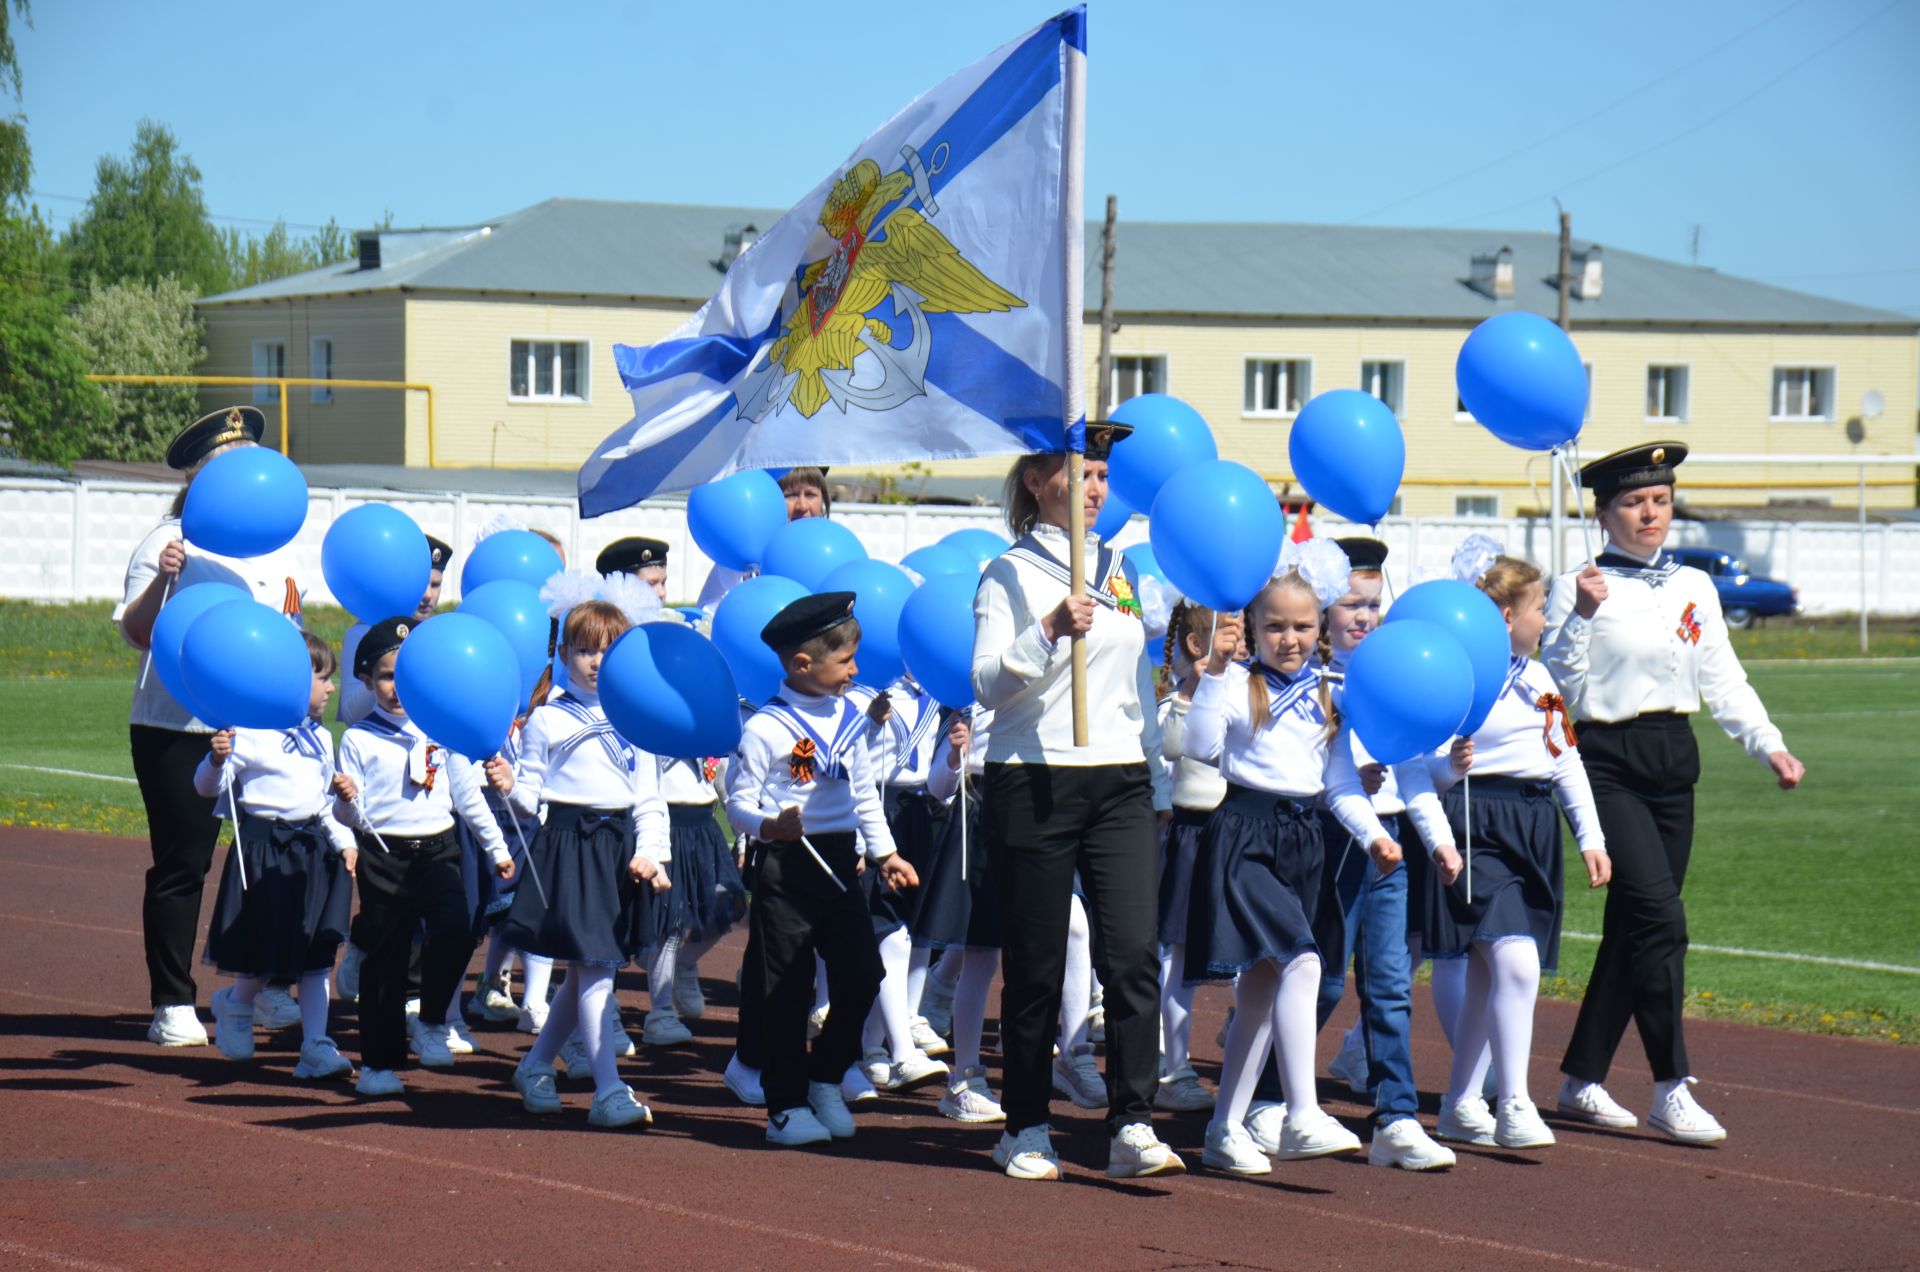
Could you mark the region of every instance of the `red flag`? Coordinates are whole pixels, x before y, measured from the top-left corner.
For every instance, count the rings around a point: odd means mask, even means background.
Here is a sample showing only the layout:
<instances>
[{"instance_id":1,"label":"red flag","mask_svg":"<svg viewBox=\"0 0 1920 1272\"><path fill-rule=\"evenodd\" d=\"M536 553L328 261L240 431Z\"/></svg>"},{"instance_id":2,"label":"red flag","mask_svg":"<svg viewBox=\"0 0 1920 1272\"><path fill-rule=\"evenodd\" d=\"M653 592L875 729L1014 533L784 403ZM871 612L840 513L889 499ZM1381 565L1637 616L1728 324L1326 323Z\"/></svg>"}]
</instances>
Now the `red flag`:
<instances>
[{"instance_id":1,"label":"red flag","mask_svg":"<svg viewBox=\"0 0 1920 1272\"><path fill-rule=\"evenodd\" d=\"M1304 542L1312 537L1312 530L1309 519L1309 504L1304 503L1299 506L1298 514L1290 535L1291 540L1296 543Z\"/></svg>"}]
</instances>

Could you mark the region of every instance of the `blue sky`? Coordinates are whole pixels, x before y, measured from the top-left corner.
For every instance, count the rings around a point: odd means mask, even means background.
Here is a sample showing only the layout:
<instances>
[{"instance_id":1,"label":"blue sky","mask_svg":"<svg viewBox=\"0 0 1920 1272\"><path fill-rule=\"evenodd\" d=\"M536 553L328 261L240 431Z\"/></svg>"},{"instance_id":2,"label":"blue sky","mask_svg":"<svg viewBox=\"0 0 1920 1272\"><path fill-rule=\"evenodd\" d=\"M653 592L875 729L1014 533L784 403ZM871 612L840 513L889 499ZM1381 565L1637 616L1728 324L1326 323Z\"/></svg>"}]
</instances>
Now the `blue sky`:
<instances>
[{"instance_id":1,"label":"blue sky","mask_svg":"<svg viewBox=\"0 0 1920 1272\"><path fill-rule=\"evenodd\" d=\"M1686 261L1697 224L1703 266L1920 315L1920 253L1910 210L1920 205L1920 0L1627 0L1593 7L1550 3L1215 4L1096 0L1090 6L1088 213L1117 193L1123 218L1351 222L1550 230L1557 192L1573 212L1577 236ZM156 4L146 0L40 0L30 29L16 29L41 204L60 224L78 211L101 153L126 151L141 116L170 124L202 171L209 210L248 229L258 221L365 226L391 208L399 225L466 223L556 196L787 207L878 124L918 92L1050 15L1052 4L983 0L954 5L504 3Z\"/></svg>"}]
</instances>

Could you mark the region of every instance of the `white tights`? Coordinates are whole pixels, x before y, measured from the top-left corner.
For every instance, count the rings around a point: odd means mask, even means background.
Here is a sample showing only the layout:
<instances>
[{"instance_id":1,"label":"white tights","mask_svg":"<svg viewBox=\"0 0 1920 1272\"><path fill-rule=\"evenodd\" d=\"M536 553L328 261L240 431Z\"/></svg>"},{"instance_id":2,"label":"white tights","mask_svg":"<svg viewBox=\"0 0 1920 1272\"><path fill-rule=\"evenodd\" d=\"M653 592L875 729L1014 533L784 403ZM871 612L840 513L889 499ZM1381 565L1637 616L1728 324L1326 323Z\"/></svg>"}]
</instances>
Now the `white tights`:
<instances>
[{"instance_id":1,"label":"white tights","mask_svg":"<svg viewBox=\"0 0 1920 1272\"><path fill-rule=\"evenodd\" d=\"M937 966L944 968L951 964L957 969L952 1008L953 1070L955 1074L981 1067L981 1041L990 987L999 962L999 950L995 948L967 947L946 950Z\"/></svg>"},{"instance_id":2,"label":"white tights","mask_svg":"<svg viewBox=\"0 0 1920 1272\"><path fill-rule=\"evenodd\" d=\"M1465 993L1453 1033L1454 1053L1447 1098L1455 1101L1481 1092L1490 1050L1499 1101L1527 1097L1527 1073L1540 971L1539 951L1530 936L1506 936L1491 942L1474 941L1466 960L1444 960L1465 965Z\"/></svg>"},{"instance_id":3,"label":"white tights","mask_svg":"<svg viewBox=\"0 0 1920 1272\"><path fill-rule=\"evenodd\" d=\"M1161 979L1160 1006L1162 1021L1162 1043L1165 1071L1169 1075L1189 1064L1191 1016L1194 988L1182 983L1186 950L1184 943L1161 946Z\"/></svg>"},{"instance_id":4,"label":"white tights","mask_svg":"<svg viewBox=\"0 0 1920 1272\"><path fill-rule=\"evenodd\" d=\"M614 991L614 970L568 962L567 975L545 1025L522 1063L530 1067L551 1066L563 1043L577 1031L596 1082L596 1096L623 1087L617 1073L617 1056L607 1042L607 1031L603 1024L608 1003Z\"/></svg>"},{"instance_id":5,"label":"white tights","mask_svg":"<svg viewBox=\"0 0 1920 1272\"><path fill-rule=\"evenodd\" d=\"M908 974L912 951L910 933L903 927L889 933L878 942L884 972L883 981L863 1029L863 1044L866 1051L871 1052L881 1049L884 1044L895 1062L903 1061L916 1050L912 1038L909 1003Z\"/></svg>"},{"instance_id":6,"label":"white tights","mask_svg":"<svg viewBox=\"0 0 1920 1272\"><path fill-rule=\"evenodd\" d=\"M305 973L298 979L297 998L300 1011L303 1041L308 1043L327 1037L327 1029L332 971L324 969ZM236 977L230 991L230 1001L238 1007L251 1004L265 985L264 978L243 975Z\"/></svg>"},{"instance_id":7,"label":"white tights","mask_svg":"<svg viewBox=\"0 0 1920 1272\"><path fill-rule=\"evenodd\" d=\"M1235 1011L1228 1031L1214 1122L1228 1126L1244 1123L1269 1045L1277 1060L1290 1121L1318 1108L1313 1070L1317 1001L1321 964L1316 952L1297 955L1281 970L1273 959L1264 959L1242 972L1235 985Z\"/></svg>"},{"instance_id":8,"label":"white tights","mask_svg":"<svg viewBox=\"0 0 1920 1272\"><path fill-rule=\"evenodd\" d=\"M653 948L648 962L649 1017L672 1015L677 1016L674 995L676 982L682 974L697 977L699 960L717 944L718 936L710 935L697 940L691 937L689 928L669 935Z\"/></svg>"}]
</instances>

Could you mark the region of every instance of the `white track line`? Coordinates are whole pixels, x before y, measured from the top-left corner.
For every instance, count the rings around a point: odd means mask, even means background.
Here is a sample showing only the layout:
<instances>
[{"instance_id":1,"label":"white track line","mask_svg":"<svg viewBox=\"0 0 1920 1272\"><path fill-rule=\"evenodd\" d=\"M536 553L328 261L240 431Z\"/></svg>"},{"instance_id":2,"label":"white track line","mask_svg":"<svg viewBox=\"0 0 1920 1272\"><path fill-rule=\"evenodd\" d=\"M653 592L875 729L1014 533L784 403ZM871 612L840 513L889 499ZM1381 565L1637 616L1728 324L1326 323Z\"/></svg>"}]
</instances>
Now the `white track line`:
<instances>
[{"instance_id":1,"label":"white track line","mask_svg":"<svg viewBox=\"0 0 1920 1272\"><path fill-rule=\"evenodd\" d=\"M1920 658L1905 656L1887 657L1812 658L1798 659L1741 659L1742 665L1750 667L1818 669L1832 667L1857 667L1894 666L1920 664Z\"/></svg>"},{"instance_id":2,"label":"white track line","mask_svg":"<svg viewBox=\"0 0 1920 1272\"><path fill-rule=\"evenodd\" d=\"M0 1253L13 1255L58 1267L82 1270L82 1272L127 1272L119 1265L107 1264L25 1245L0 1238Z\"/></svg>"},{"instance_id":3,"label":"white track line","mask_svg":"<svg viewBox=\"0 0 1920 1272\"><path fill-rule=\"evenodd\" d=\"M1920 715L1920 708L1886 708L1845 711L1770 712L1771 719L1807 720L1873 718L1888 717L1907 717Z\"/></svg>"},{"instance_id":4,"label":"white track line","mask_svg":"<svg viewBox=\"0 0 1920 1272\"><path fill-rule=\"evenodd\" d=\"M1920 976L1920 966L1846 959L1782 951L1773 951L1689 942L1688 950L1703 953L1839 967L1848 969ZM1562 938L1593 942L1598 942L1603 938L1598 934L1563 930Z\"/></svg>"},{"instance_id":5,"label":"white track line","mask_svg":"<svg viewBox=\"0 0 1920 1272\"><path fill-rule=\"evenodd\" d=\"M65 776L71 776L132 785L139 784L135 778L61 768L11 763L0 763L1 768Z\"/></svg>"},{"instance_id":6,"label":"white track line","mask_svg":"<svg viewBox=\"0 0 1920 1272\"><path fill-rule=\"evenodd\" d=\"M1702 1154L1676 1155L1628 1152L1584 1142L1562 1141L1562 1146L1577 1152L1585 1152L1620 1158L1638 1165L1654 1164L1684 1169L1701 1169L1712 1175L1724 1175L1780 1186L1808 1189L1836 1196L1865 1201L1886 1203L1920 1209L1920 1200L1892 1195L1868 1193L1813 1181L1774 1176L1745 1171L1721 1165L1716 1160L1710 1161ZM1700 1157L1704 1160L1690 1161L1686 1157Z\"/></svg>"},{"instance_id":7,"label":"white track line","mask_svg":"<svg viewBox=\"0 0 1920 1272\"><path fill-rule=\"evenodd\" d=\"M38 862L13 858L0 858L0 865L10 869L20 868L50 870L72 873L78 873L108 878L123 879L127 877L126 872L72 866L47 862Z\"/></svg>"}]
</instances>

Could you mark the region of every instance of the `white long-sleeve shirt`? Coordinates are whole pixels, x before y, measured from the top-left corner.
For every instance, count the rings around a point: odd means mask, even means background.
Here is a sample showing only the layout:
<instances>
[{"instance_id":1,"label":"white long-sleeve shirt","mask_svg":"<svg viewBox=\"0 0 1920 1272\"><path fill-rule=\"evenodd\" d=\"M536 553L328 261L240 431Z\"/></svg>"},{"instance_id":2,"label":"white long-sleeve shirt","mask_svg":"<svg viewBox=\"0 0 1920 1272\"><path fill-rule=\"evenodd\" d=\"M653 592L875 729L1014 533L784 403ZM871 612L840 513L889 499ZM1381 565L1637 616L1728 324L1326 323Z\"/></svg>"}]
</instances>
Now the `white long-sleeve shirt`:
<instances>
[{"instance_id":1,"label":"white long-sleeve shirt","mask_svg":"<svg viewBox=\"0 0 1920 1272\"><path fill-rule=\"evenodd\" d=\"M1190 699L1176 692L1168 695L1160 704L1161 754L1170 771L1172 805L1175 809L1209 811L1217 807L1226 796L1227 782L1215 765L1194 757L1185 751L1185 721L1191 706Z\"/></svg>"},{"instance_id":2,"label":"white long-sleeve shirt","mask_svg":"<svg viewBox=\"0 0 1920 1272\"><path fill-rule=\"evenodd\" d=\"M943 733L930 765L927 786L928 794L943 803L951 803L958 791L961 769L964 765L969 784L975 784L983 776L993 712L976 705L969 709L970 737L963 765L949 765L953 748Z\"/></svg>"},{"instance_id":3,"label":"white long-sleeve shirt","mask_svg":"<svg viewBox=\"0 0 1920 1272\"><path fill-rule=\"evenodd\" d=\"M1575 734L1560 694L1545 666L1533 659L1514 658L1506 684L1481 728L1472 737L1475 754L1469 775L1510 777L1531 781L1553 781L1559 801L1572 824L1580 851L1605 851L1605 840L1587 776L1575 743ZM1429 758L1428 765L1435 788L1444 792L1460 780L1445 749Z\"/></svg>"},{"instance_id":4,"label":"white long-sleeve shirt","mask_svg":"<svg viewBox=\"0 0 1920 1272\"><path fill-rule=\"evenodd\" d=\"M859 706L845 698L808 695L783 684L779 694L747 721L728 776L727 816L734 828L758 837L763 822L790 806L800 807L803 833L855 833L867 855L876 861L894 854L895 846L886 819L870 750L861 738L867 721Z\"/></svg>"},{"instance_id":5,"label":"white long-sleeve shirt","mask_svg":"<svg viewBox=\"0 0 1920 1272\"><path fill-rule=\"evenodd\" d=\"M668 805L709 806L717 802L725 781L726 760L701 758L688 759L660 757L658 761L661 794Z\"/></svg>"},{"instance_id":6,"label":"white long-sleeve shirt","mask_svg":"<svg viewBox=\"0 0 1920 1272\"><path fill-rule=\"evenodd\" d=\"M1071 767L1143 763L1160 749L1161 737L1141 619L1116 607L1114 594L1131 587L1131 565L1087 540L1088 575L1097 603L1091 630L1086 634L1089 746L1073 746L1070 639L1047 642L1040 621L1068 595L1066 533L1054 526L1037 525L1032 535L988 564L975 597L972 682L978 702L996 713L987 761ZM1147 763L1153 786L1153 808L1171 808L1171 786L1162 764ZM1051 560L1039 565L1025 553L1026 548L1036 548ZM1112 562L1103 579L1101 564Z\"/></svg>"},{"instance_id":7,"label":"white long-sleeve shirt","mask_svg":"<svg viewBox=\"0 0 1920 1272\"><path fill-rule=\"evenodd\" d=\"M1590 621L1576 614L1577 571L1555 578L1549 594L1542 652L1544 665L1565 696L1576 722L1622 722L1650 712L1697 713L1703 699L1717 723L1755 759L1765 765L1771 753L1786 748L1732 648L1717 593L1708 574L1663 557L1648 565L1611 547L1597 562L1605 574L1609 594Z\"/></svg>"},{"instance_id":8,"label":"white long-sleeve shirt","mask_svg":"<svg viewBox=\"0 0 1920 1272\"><path fill-rule=\"evenodd\" d=\"M554 803L611 810L631 809L635 855L662 864L670 859L669 819L661 789L659 757L637 750L608 722L596 696L571 689L554 695L530 712L521 731L520 755L510 799L516 812L529 817L544 805Z\"/></svg>"},{"instance_id":9,"label":"white long-sleeve shirt","mask_svg":"<svg viewBox=\"0 0 1920 1272\"><path fill-rule=\"evenodd\" d=\"M424 838L451 830L456 814L497 862L509 856L500 828L486 798L484 776L475 763L430 741L411 720L376 708L344 732L339 753L340 770L352 778L360 793L359 806L336 799L334 816L352 829L410 838Z\"/></svg>"},{"instance_id":10,"label":"white long-sleeve shirt","mask_svg":"<svg viewBox=\"0 0 1920 1272\"><path fill-rule=\"evenodd\" d=\"M225 816L229 810L229 789L242 814L287 822L300 822L323 815L327 833L338 850L355 846L352 832L336 820L331 786L335 771L333 741L327 730L310 720L293 730L237 729L233 732L232 751L223 764L216 765L211 753L202 759L193 777L196 793L216 801L215 814Z\"/></svg>"},{"instance_id":11,"label":"white long-sleeve shirt","mask_svg":"<svg viewBox=\"0 0 1920 1272\"><path fill-rule=\"evenodd\" d=\"M1451 828L1422 758L1384 767L1381 787L1369 797L1360 786L1360 769L1377 762L1344 716L1344 670L1351 651L1334 650L1329 695L1344 724L1331 749L1329 761L1330 781L1329 806L1336 800L1364 801L1375 818L1391 815L1406 815L1431 851L1454 842ZM1347 804L1341 821L1350 824L1365 821L1365 815L1356 802Z\"/></svg>"},{"instance_id":12,"label":"white long-sleeve shirt","mask_svg":"<svg viewBox=\"0 0 1920 1272\"><path fill-rule=\"evenodd\" d=\"M939 718L942 712L938 703L909 679L896 680L884 691L892 709L884 724L868 720L863 734L879 785L918 789L927 783L929 765L940 740ZM859 705L865 712L877 695L863 691ZM849 691L849 700L855 700L854 691Z\"/></svg>"}]
</instances>

